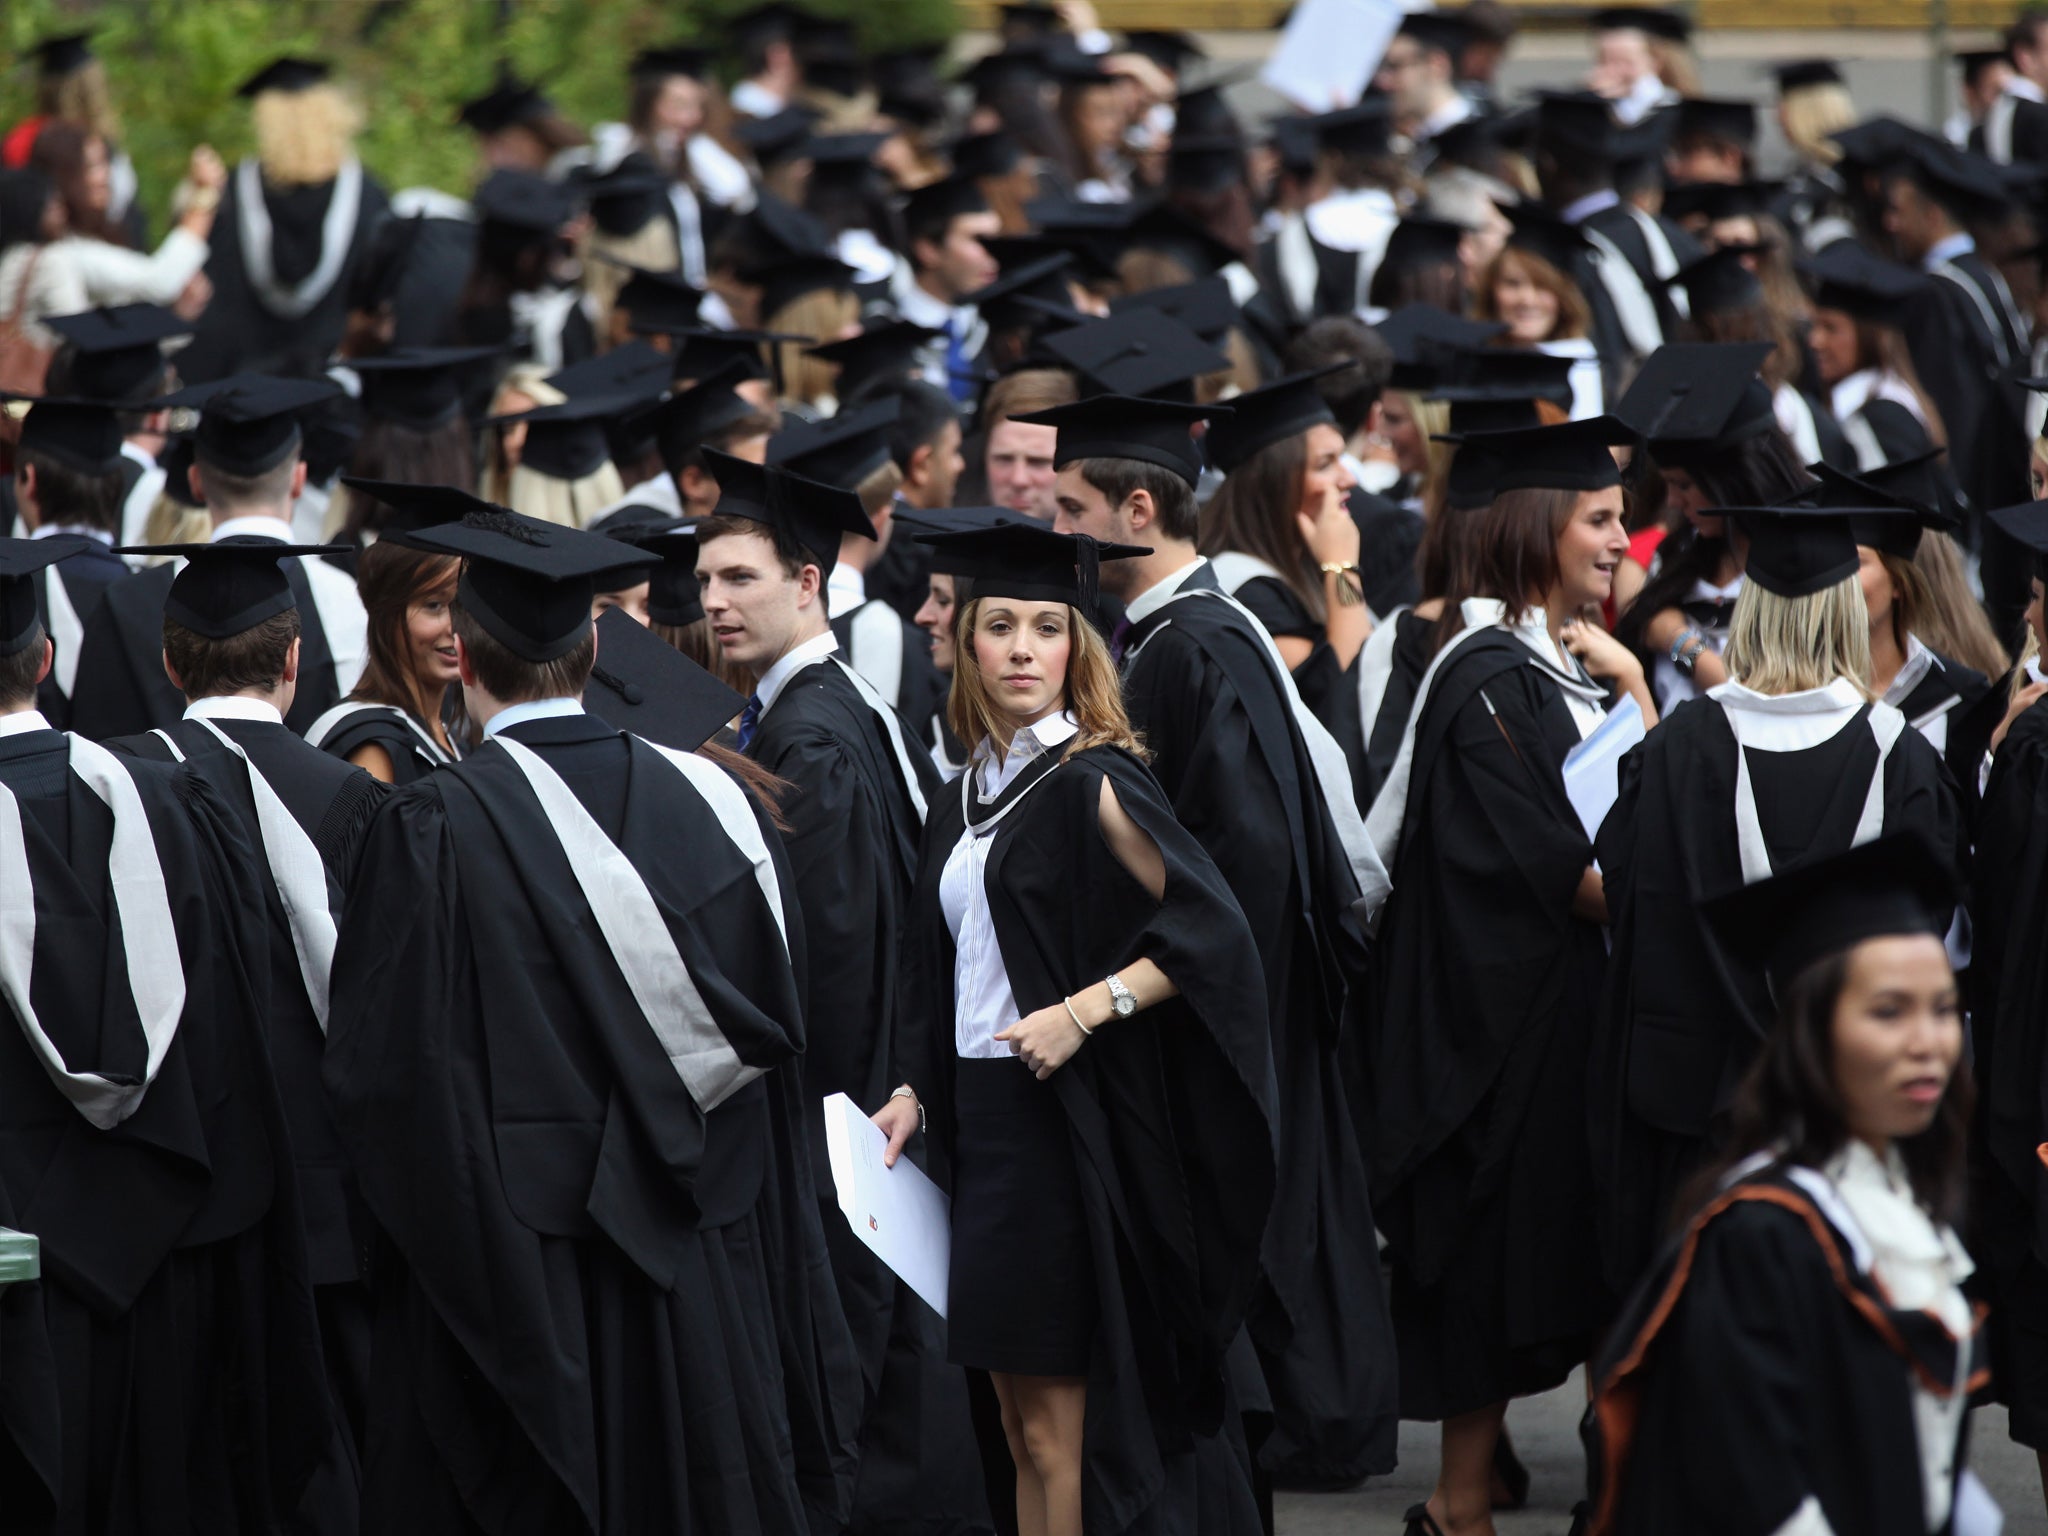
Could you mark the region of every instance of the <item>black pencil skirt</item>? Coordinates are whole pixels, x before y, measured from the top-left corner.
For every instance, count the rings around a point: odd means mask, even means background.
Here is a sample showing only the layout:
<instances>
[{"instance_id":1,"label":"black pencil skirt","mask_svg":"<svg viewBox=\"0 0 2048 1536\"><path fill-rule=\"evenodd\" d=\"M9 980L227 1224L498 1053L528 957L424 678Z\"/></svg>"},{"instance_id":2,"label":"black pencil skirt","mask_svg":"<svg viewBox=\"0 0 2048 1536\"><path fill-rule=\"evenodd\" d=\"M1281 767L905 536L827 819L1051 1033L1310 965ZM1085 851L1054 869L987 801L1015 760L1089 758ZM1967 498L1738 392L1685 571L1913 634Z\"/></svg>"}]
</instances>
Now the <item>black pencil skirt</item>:
<instances>
[{"instance_id":1,"label":"black pencil skirt","mask_svg":"<svg viewBox=\"0 0 2048 1536\"><path fill-rule=\"evenodd\" d=\"M949 1359L953 1364L1017 1375L1086 1376L1096 1318L1095 1273L1066 1118L1052 1089L1015 1058L956 1060L956 1135L948 1319Z\"/></svg>"}]
</instances>

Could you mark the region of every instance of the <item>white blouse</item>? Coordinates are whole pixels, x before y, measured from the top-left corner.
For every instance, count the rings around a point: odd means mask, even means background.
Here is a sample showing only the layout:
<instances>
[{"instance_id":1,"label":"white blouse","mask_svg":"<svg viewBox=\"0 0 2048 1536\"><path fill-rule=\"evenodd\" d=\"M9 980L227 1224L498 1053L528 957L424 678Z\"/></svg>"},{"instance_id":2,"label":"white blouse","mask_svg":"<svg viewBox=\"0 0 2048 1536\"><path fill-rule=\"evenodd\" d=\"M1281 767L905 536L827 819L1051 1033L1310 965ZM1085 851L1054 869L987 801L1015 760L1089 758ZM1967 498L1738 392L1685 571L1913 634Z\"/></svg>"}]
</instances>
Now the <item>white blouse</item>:
<instances>
[{"instance_id":1,"label":"white blouse","mask_svg":"<svg viewBox=\"0 0 2048 1536\"><path fill-rule=\"evenodd\" d=\"M168 305L174 302L208 259L209 244L182 228L173 228L154 253L146 254L94 239L69 236L40 247L19 243L0 256L0 315L13 314L18 303L27 334L37 345L55 348L61 339L39 322L46 317L71 315L98 307L140 302ZM41 253L30 274L30 260L39 249ZM27 293L21 291L27 273Z\"/></svg>"}]
</instances>

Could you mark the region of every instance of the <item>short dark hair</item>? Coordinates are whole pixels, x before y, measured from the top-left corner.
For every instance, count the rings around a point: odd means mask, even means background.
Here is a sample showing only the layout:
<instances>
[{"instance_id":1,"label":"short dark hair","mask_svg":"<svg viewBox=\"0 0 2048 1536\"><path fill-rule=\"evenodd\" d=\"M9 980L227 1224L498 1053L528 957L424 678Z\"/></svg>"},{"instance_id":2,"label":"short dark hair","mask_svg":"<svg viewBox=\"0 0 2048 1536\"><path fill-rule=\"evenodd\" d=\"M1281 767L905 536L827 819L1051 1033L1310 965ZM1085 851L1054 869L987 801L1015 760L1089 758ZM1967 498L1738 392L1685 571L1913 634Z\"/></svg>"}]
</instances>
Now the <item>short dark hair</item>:
<instances>
[{"instance_id":1,"label":"short dark hair","mask_svg":"<svg viewBox=\"0 0 2048 1536\"><path fill-rule=\"evenodd\" d=\"M455 631L465 648L478 685L501 703L510 704L561 697L581 698L597 656L594 625L587 629L580 641L567 653L548 662L533 662L518 656L483 628L458 600L450 609Z\"/></svg>"},{"instance_id":2,"label":"short dark hair","mask_svg":"<svg viewBox=\"0 0 2048 1536\"><path fill-rule=\"evenodd\" d=\"M280 685L291 646L301 635L301 617L295 606L272 616L246 630L221 640L203 636L171 619L164 619L162 639L166 661L176 674L187 701L237 693L249 688L274 689Z\"/></svg>"},{"instance_id":3,"label":"short dark hair","mask_svg":"<svg viewBox=\"0 0 2048 1536\"><path fill-rule=\"evenodd\" d=\"M890 455L897 468L907 474L911 457L918 448L934 445L948 424L960 422L959 413L947 393L918 379L885 376L867 381L849 397L842 408L848 409L894 399L898 404L898 413L886 433Z\"/></svg>"},{"instance_id":4,"label":"short dark hair","mask_svg":"<svg viewBox=\"0 0 2048 1536\"><path fill-rule=\"evenodd\" d=\"M1354 365L1318 379L1316 386L1336 418L1336 424L1347 440L1362 429L1391 377L1394 363L1391 347L1372 327L1350 315L1329 315L1316 319L1288 344L1284 363L1289 373L1307 372L1341 363Z\"/></svg>"},{"instance_id":5,"label":"short dark hair","mask_svg":"<svg viewBox=\"0 0 2048 1536\"><path fill-rule=\"evenodd\" d=\"M2048 10L2037 6L2025 9L2011 22L2001 39L2009 59L2013 51L2020 47L2039 47L2043 28L2048 26Z\"/></svg>"},{"instance_id":6,"label":"short dark hair","mask_svg":"<svg viewBox=\"0 0 2048 1536\"><path fill-rule=\"evenodd\" d=\"M792 580L798 579L805 564L823 566L817 556L804 549L781 527L750 519L713 516L697 524L697 545L700 552L710 543L720 537L754 535L768 538L786 575Z\"/></svg>"},{"instance_id":7,"label":"short dark hair","mask_svg":"<svg viewBox=\"0 0 2048 1536\"><path fill-rule=\"evenodd\" d=\"M748 438L773 435L781 425L779 413L764 409L755 409L713 432L706 434L674 432L664 433L658 438L657 447L663 467L670 475L679 477L685 467L704 468L703 449L709 447L728 452L732 444Z\"/></svg>"},{"instance_id":8,"label":"short dark hair","mask_svg":"<svg viewBox=\"0 0 2048 1536\"><path fill-rule=\"evenodd\" d=\"M1073 462L1084 480L1104 495L1113 507L1121 506L1136 490L1147 492L1158 511L1163 536L1178 541L1194 542L1199 534L1199 511L1193 487L1174 470L1138 460L1105 457L1080 459Z\"/></svg>"},{"instance_id":9,"label":"short dark hair","mask_svg":"<svg viewBox=\"0 0 2048 1536\"><path fill-rule=\"evenodd\" d=\"M123 470L118 466L97 474L70 467L44 453L24 448L17 455L17 468L34 467L37 483L36 499L43 524L83 525L118 534L120 530L125 488Z\"/></svg>"},{"instance_id":10,"label":"short dark hair","mask_svg":"<svg viewBox=\"0 0 2048 1536\"><path fill-rule=\"evenodd\" d=\"M9 654L0 657L0 705L16 708L35 704L45 650L46 633L39 622L32 631L26 644Z\"/></svg>"},{"instance_id":11,"label":"short dark hair","mask_svg":"<svg viewBox=\"0 0 2048 1536\"><path fill-rule=\"evenodd\" d=\"M984 210L974 209L963 211L940 202L933 209L913 215L911 210L906 209L903 219L904 248L914 268L921 270L926 264L917 255L917 245L921 241L943 246L949 235L952 225L959 219Z\"/></svg>"}]
</instances>

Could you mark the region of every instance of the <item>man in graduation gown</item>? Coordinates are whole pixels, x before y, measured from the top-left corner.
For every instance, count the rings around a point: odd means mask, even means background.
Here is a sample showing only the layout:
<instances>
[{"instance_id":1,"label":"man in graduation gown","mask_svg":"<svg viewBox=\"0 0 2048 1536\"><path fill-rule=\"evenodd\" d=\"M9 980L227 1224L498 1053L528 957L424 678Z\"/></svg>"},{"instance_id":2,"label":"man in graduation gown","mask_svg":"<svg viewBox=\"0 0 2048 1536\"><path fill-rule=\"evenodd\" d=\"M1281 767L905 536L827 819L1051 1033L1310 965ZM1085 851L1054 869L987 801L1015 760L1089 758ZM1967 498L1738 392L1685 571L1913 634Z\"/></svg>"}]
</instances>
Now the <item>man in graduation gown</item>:
<instances>
[{"instance_id":1,"label":"man in graduation gown","mask_svg":"<svg viewBox=\"0 0 2048 1536\"><path fill-rule=\"evenodd\" d=\"M0 1030L0 1200L10 1224L41 1239L42 1280L10 1288L0 1320L0 1502L8 1529L25 1532L356 1531L354 1480L328 1404L289 1134L264 1036L269 964L252 854L212 785L188 771L125 761L82 738L55 732L34 708L36 686L51 662L30 575L71 551L72 539L0 540L0 854L0 877L24 924L0 961L8 1027Z\"/></svg>"},{"instance_id":2,"label":"man in graduation gown","mask_svg":"<svg viewBox=\"0 0 2048 1536\"><path fill-rule=\"evenodd\" d=\"M168 413L146 410L148 403L165 392L169 369L162 349L164 342L191 334L195 326L166 307L145 303L131 303L49 318L46 322L66 343L53 358L46 386L50 393L91 399L132 412L119 449L122 484L118 517L113 524L116 542L136 543L167 479L158 457L165 449Z\"/></svg>"},{"instance_id":3,"label":"man in graduation gown","mask_svg":"<svg viewBox=\"0 0 2048 1536\"><path fill-rule=\"evenodd\" d=\"M339 395L332 383L248 375L184 389L157 404L195 407L202 415L194 440L193 488L204 500L212 519L214 541L243 535L291 545L293 508L307 481L301 414ZM185 701L164 675L161 660L164 608L176 570L165 563L113 584L84 631L73 703L73 728L98 740L169 727L182 719ZM288 557L283 567L302 618L300 680L285 723L300 734L355 686L367 661L367 618L351 576L324 560Z\"/></svg>"},{"instance_id":4,"label":"man in graduation gown","mask_svg":"<svg viewBox=\"0 0 2048 1536\"><path fill-rule=\"evenodd\" d=\"M862 1106L879 1105L902 1076L895 1027L906 1010L908 924L923 818L939 779L929 755L877 691L844 661L826 616L826 580L844 536L872 531L854 493L707 451L707 463L722 492L715 517L698 527L703 607L727 660L753 673L756 688L739 717L739 747L794 788L782 807L797 904L802 908L808 963L803 979L810 1027L803 1071L808 1104L842 1092ZM943 1331L926 1305L853 1237L835 1206L824 1213L835 1271L869 1392L853 1530L983 1530L988 1523L962 1372L946 1364ZM821 1134L815 1140L820 1191L831 1188Z\"/></svg>"},{"instance_id":5,"label":"man in graduation gown","mask_svg":"<svg viewBox=\"0 0 2048 1536\"><path fill-rule=\"evenodd\" d=\"M1363 1164L1337 1063L1364 949L1350 912L1359 898L1383 899L1386 875L1364 840L1344 752L1302 703L1272 641L1250 613L1222 592L1210 563L1197 555L1194 488L1202 462L1188 429L1210 411L1127 397L1101 396L1026 418L1058 429L1058 529L1152 550L1103 567L1103 584L1128 605L1110 643L1124 671L1125 703L1178 818L1215 860L1253 928L1264 970L1279 1091L1279 1193L1264 1244L1264 1280L1247 1325L1272 1399L1275 1427L1260 1456L1277 1481L1342 1485L1393 1466L1396 1370Z\"/></svg>"},{"instance_id":6,"label":"man in graduation gown","mask_svg":"<svg viewBox=\"0 0 2048 1536\"><path fill-rule=\"evenodd\" d=\"M330 1382L358 1449L366 1415L370 1342L365 1239L350 1226L351 1181L320 1077L336 926L364 823L386 792L383 785L346 761L309 745L283 723L298 676L300 615L279 559L333 551L237 537L212 544L150 548L145 553L178 555L186 561L167 598L163 643L166 672L188 701L183 719L166 729L106 743L114 751L163 762L189 762L236 814L242 834L269 877L260 891L270 933L267 1039L290 1129Z\"/></svg>"},{"instance_id":7,"label":"man in graduation gown","mask_svg":"<svg viewBox=\"0 0 2048 1536\"><path fill-rule=\"evenodd\" d=\"M337 937L325 1075L341 1137L380 1237L370 1439L365 1458L365 1530L769 1533L840 1528L851 1478L851 1382L827 1374L845 1348L843 1321L811 1305L823 1261L793 1084L805 1037L794 964L803 951L785 864L765 812L716 764L626 735L586 713L579 699L599 657L591 619L593 574L654 561L613 541L506 513L459 491L363 481L362 488L405 513L461 515L408 537L464 561L454 619L466 702L487 740L473 755L386 799L365 832L351 901Z\"/></svg>"}]
</instances>

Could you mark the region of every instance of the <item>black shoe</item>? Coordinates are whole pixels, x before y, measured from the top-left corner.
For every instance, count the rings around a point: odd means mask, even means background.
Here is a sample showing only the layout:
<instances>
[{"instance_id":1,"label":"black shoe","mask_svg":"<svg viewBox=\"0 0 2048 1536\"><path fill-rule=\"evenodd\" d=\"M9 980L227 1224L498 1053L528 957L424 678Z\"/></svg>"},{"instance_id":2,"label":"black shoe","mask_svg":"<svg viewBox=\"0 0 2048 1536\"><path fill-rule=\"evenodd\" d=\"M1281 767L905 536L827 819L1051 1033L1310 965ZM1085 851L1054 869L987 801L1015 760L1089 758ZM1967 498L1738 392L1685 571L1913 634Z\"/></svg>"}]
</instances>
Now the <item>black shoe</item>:
<instances>
[{"instance_id":1,"label":"black shoe","mask_svg":"<svg viewBox=\"0 0 2048 1536\"><path fill-rule=\"evenodd\" d=\"M1504 1426L1497 1440L1492 1459L1492 1473L1504 1491L1504 1497L1494 1497L1492 1507L1497 1510L1520 1510L1526 1506L1532 1480L1529 1471L1518 1459Z\"/></svg>"},{"instance_id":2,"label":"black shoe","mask_svg":"<svg viewBox=\"0 0 2048 1536\"><path fill-rule=\"evenodd\" d=\"M1407 1510L1404 1515L1405 1525L1403 1536L1446 1536L1441 1527L1429 1512L1425 1503L1418 1503Z\"/></svg>"}]
</instances>

